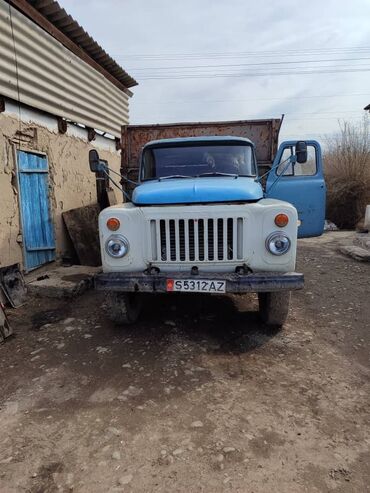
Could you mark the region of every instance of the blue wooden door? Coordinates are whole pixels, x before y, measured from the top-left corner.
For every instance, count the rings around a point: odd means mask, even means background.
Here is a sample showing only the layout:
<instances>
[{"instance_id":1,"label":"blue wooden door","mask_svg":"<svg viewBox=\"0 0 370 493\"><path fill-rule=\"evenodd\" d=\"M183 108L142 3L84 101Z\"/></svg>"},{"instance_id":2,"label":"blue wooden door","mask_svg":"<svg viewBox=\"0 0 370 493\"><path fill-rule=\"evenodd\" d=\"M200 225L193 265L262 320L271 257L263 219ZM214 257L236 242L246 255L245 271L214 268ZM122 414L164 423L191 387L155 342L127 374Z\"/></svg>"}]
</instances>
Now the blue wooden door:
<instances>
[{"instance_id":1,"label":"blue wooden door","mask_svg":"<svg viewBox=\"0 0 370 493\"><path fill-rule=\"evenodd\" d=\"M55 259L55 246L54 231L49 204L48 181L48 165L46 157L34 154L28 152L18 151L18 169L20 196L21 217L25 267L27 271L42 265Z\"/></svg>"}]
</instances>

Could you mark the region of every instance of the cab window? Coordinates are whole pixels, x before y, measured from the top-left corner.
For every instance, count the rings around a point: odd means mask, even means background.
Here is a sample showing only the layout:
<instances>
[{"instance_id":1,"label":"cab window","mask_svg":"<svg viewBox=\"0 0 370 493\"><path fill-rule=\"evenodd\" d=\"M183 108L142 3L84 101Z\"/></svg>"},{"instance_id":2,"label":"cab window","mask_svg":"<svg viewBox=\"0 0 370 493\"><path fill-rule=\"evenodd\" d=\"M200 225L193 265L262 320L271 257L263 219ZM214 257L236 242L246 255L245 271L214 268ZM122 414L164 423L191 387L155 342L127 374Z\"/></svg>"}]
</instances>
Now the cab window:
<instances>
[{"instance_id":1,"label":"cab window","mask_svg":"<svg viewBox=\"0 0 370 493\"><path fill-rule=\"evenodd\" d=\"M292 176L310 176L315 175L317 171L316 148L312 145L307 145L307 161L304 163L300 163L296 162L294 165L290 162L288 160L290 157L295 155L295 145L286 146L281 156L279 164L276 171L277 175Z\"/></svg>"}]
</instances>

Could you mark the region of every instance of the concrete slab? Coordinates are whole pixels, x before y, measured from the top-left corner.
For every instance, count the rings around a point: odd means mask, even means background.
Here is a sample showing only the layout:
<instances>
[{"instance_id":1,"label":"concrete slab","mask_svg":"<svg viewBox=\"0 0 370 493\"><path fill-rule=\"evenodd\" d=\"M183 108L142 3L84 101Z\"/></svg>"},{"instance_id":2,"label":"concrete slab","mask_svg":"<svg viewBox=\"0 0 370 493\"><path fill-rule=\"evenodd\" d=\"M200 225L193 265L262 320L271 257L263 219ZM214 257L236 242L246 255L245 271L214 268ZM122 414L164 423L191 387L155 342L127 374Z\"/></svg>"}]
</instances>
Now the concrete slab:
<instances>
[{"instance_id":1,"label":"concrete slab","mask_svg":"<svg viewBox=\"0 0 370 493\"><path fill-rule=\"evenodd\" d=\"M355 239L354 240L354 244L370 251L370 234L368 233L366 234L357 234Z\"/></svg>"},{"instance_id":2,"label":"concrete slab","mask_svg":"<svg viewBox=\"0 0 370 493\"><path fill-rule=\"evenodd\" d=\"M76 296L91 288L93 284L93 279L95 274L101 271L101 267L95 267L77 265L68 267L59 266L41 273L34 273L26 278L27 287L30 294L42 297L57 298L71 298Z\"/></svg>"},{"instance_id":3,"label":"concrete slab","mask_svg":"<svg viewBox=\"0 0 370 493\"><path fill-rule=\"evenodd\" d=\"M362 248L361 247L352 245L353 246L340 246L339 249L340 252L348 256L349 256L358 261L366 262L370 262L370 250Z\"/></svg>"}]
</instances>

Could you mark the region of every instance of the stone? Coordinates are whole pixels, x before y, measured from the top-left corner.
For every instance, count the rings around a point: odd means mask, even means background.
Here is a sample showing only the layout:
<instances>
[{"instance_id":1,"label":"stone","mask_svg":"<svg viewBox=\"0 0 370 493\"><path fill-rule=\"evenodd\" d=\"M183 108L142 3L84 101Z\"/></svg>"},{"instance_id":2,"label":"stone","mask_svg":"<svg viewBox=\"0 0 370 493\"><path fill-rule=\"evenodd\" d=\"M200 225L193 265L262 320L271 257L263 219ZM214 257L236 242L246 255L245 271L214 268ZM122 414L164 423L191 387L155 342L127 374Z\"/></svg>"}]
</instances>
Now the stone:
<instances>
[{"instance_id":1,"label":"stone","mask_svg":"<svg viewBox=\"0 0 370 493\"><path fill-rule=\"evenodd\" d=\"M39 352L44 350L44 348L40 348L36 350L35 350L30 353L31 355L35 355L35 354L39 353Z\"/></svg>"},{"instance_id":2,"label":"stone","mask_svg":"<svg viewBox=\"0 0 370 493\"><path fill-rule=\"evenodd\" d=\"M132 474L128 474L123 476L118 480L118 484L123 486L128 484L133 480L133 476Z\"/></svg>"},{"instance_id":3,"label":"stone","mask_svg":"<svg viewBox=\"0 0 370 493\"><path fill-rule=\"evenodd\" d=\"M130 385L124 392L123 390L123 395L134 397L139 395L141 394L143 390L134 386Z\"/></svg>"},{"instance_id":4,"label":"stone","mask_svg":"<svg viewBox=\"0 0 370 493\"><path fill-rule=\"evenodd\" d=\"M110 349L105 347L99 346L98 347L97 345L96 350L99 354L103 354L111 352L110 351Z\"/></svg>"},{"instance_id":5,"label":"stone","mask_svg":"<svg viewBox=\"0 0 370 493\"><path fill-rule=\"evenodd\" d=\"M223 452L226 454L234 452L236 449L233 447L228 446L230 447L225 447L223 448Z\"/></svg>"},{"instance_id":6,"label":"stone","mask_svg":"<svg viewBox=\"0 0 370 493\"><path fill-rule=\"evenodd\" d=\"M162 456L160 459L160 464L166 465L170 465L174 463L174 457L171 455L165 455L167 456Z\"/></svg>"},{"instance_id":7,"label":"stone","mask_svg":"<svg viewBox=\"0 0 370 493\"><path fill-rule=\"evenodd\" d=\"M175 449L172 453L172 455L176 456L180 455L185 451L183 450L184 449L179 448Z\"/></svg>"},{"instance_id":8,"label":"stone","mask_svg":"<svg viewBox=\"0 0 370 493\"><path fill-rule=\"evenodd\" d=\"M202 422L198 420L199 421L196 421L192 422L190 426L193 428L199 428L203 427L203 423Z\"/></svg>"},{"instance_id":9,"label":"stone","mask_svg":"<svg viewBox=\"0 0 370 493\"><path fill-rule=\"evenodd\" d=\"M118 429L114 427L109 427L108 426L107 431L116 436L120 436L121 434L121 430Z\"/></svg>"},{"instance_id":10,"label":"stone","mask_svg":"<svg viewBox=\"0 0 370 493\"><path fill-rule=\"evenodd\" d=\"M116 460L120 460L121 459L121 455L119 451L114 451L112 454L112 459Z\"/></svg>"}]
</instances>

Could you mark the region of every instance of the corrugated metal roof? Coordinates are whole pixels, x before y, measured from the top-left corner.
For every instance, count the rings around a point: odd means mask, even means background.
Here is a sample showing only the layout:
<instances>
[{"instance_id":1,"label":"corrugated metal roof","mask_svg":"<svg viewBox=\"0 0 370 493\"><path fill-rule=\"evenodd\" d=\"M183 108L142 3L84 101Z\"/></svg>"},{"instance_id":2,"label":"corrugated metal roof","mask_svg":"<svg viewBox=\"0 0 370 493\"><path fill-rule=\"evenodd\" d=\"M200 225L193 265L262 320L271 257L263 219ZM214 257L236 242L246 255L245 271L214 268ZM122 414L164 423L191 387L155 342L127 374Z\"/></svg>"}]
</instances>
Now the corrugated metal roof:
<instances>
[{"instance_id":1,"label":"corrugated metal roof","mask_svg":"<svg viewBox=\"0 0 370 493\"><path fill-rule=\"evenodd\" d=\"M27 2L39 12L43 16L74 43L82 49L94 60L102 67L127 88L133 87L138 84L114 59L109 56L106 52L56 1L52 0L27 0Z\"/></svg>"},{"instance_id":2,"label":"corrugated metal roof","mask_svg":"<svg viewBox=\"0 0 370 493\"><path fill-rule=\"evenodd\" d=\"M129 90L120 83L114 84L107 76L115 80L106 70L99 71L52 36L29 16L25 16L22 12L9 5L6 1L0 0L0 44L1 48L0 65L0 95L1 95L40 110L104 132L108 132L116 137L120 136L122 124L129 124ZM94 61L95 67L102 68Z\"/></svg>"}]
</instances>

